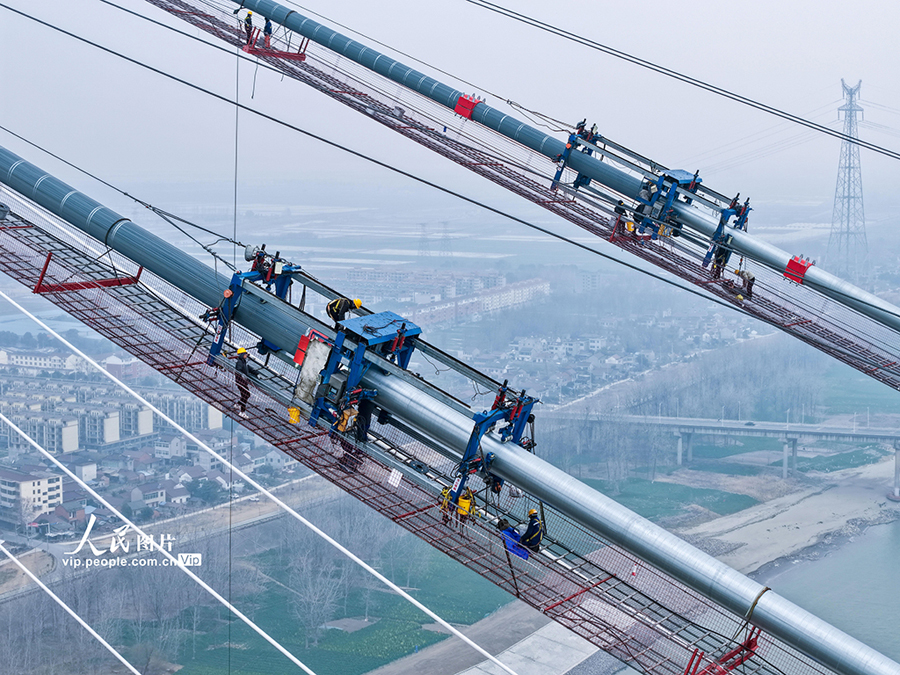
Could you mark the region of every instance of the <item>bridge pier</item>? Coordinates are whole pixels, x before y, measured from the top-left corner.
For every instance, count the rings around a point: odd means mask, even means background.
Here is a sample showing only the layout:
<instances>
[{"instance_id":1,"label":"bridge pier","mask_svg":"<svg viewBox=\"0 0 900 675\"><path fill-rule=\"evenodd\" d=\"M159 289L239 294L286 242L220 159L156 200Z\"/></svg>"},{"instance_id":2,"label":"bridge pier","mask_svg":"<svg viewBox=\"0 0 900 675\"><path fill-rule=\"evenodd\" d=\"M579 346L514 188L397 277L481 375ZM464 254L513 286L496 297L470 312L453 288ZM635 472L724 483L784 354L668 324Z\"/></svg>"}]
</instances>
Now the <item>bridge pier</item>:
<instances>
[{"instance_id":1,"label":"bridge pier","mask_svg":"<svg viewBox=\"0 0 900 675\"><path fill-rule=\"evenodd\" d=\"M693 432L680 431L675 434L677 441L677 465L680 466L684 463L685 450L686 452L686 463L690 463L693 461L692 444L692 440Z\"/></svg>"},{"instance_id":2,"label":"bridge pier","mask_svg":"<svg viewBox=\"0 0 900 675\"><path fill-rule=\"evenodd\" d=\"M677 465L680 466L684 463L685 450L686 452L686 463L690 463L693 461L692 440L693 432L687 432L681 431L675 434L677 439Z\"/></svg>"},{"instance_id":3,"label":"bridge pier","mask_svg":"<svg viewBox=\"0 0 900 675\"><path fill-rule=\"evenodd\" d=\"M888 498L894 501L900 501L900 440L894 441L895 457L894 479L893 490L888 494Z\"/></svg>"},{"instance_id":4,"label":"bridge pier","mask_svg":"<svg viewBox=\"0 0 900 675\"><path fill-rule=\"evenodd\" d=\"M797 470L797 448L798 438L785 438L783 445L783 455L782 478L787 480L788 474L788 469L789 453L790 451L791 463L791 475L795 477Z\"/></svg>"}]
</instances>

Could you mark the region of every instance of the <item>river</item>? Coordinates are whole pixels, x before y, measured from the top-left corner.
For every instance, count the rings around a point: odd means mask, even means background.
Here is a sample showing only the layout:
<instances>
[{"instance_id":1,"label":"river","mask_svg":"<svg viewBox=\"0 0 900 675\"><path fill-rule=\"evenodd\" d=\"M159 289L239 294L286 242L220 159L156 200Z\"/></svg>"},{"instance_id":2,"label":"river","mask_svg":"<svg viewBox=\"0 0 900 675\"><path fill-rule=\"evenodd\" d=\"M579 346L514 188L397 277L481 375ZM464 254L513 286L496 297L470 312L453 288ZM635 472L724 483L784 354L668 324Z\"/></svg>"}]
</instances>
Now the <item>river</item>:
<instances>
[{"instance_id":1,"label":"river","mask_svg":"<svg viewBox=\"0 0 900 675\"><path fill-rule=\"evenodd\" d=\"M786 598L900 663L900 520L889 524L871 527L863 534L835 549L819 560L790 563L761 580Z\"/></svg>"}]
</instances>

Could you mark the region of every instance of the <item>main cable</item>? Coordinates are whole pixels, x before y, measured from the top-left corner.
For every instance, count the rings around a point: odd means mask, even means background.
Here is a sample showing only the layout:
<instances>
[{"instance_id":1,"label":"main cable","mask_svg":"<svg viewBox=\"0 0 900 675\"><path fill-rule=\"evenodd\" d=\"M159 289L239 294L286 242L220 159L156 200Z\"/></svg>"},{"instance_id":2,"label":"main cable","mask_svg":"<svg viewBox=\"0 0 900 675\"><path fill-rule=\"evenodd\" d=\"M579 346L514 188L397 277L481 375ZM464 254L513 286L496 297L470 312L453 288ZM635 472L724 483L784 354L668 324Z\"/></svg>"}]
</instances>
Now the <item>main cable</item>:
<instances>
[{"instance_id":1,"label":"main cable","mask_svg":"<svg viewBox=\"0 0 900 675\"><path fill-rule=\"evenodd\" d=\"M0 290L0 296L39 325L138 401L147 407L229 469L233 474L268 498L283 510L399 595L412 604L492 662L511 675L518 675L517 673L437 614L330 536L221 455L215 452L212 448L99 364L35 315ZM125 522L142 534L133 524L122 516L95 492L88 488L91 493ZM228 608L249 622L236 608L222 598ZM257 631L275 645L280 646L259 629ZM61 467L61 463L53 457L54 463ZM315 674L297 661L311 675ZM291 654L284 649L285 654L294 660ZM180 564L188 574L194 575ZM66 474L74 475L66 469Z\"/></svg>"},{"instance_id":2,"label":"main cable","mask_svg":"<svg viewBox=\"0 0 900 675\"><path fill-rule=\"evenodd\" d=\"M220 241L226 241L240 245L241 244L221 235L214 231L191 222L177 215L164 210L135 196L51 151L23 136L0 124L1 130L100 183L150 210L168 223L208 253L231 269L236 268L210 248ZM204 244L177 225L175 220L209 234L218 238L210 245Z\"/></svg>"},{"instance_id":3,"label":"main cable","mask_svg":"<svg viewBox=\"0 0 900 675\"><path fill-rule=\"evenodd\" d=\"M674 79L753 108L848 142L852 143L894 159L900 160L900 153L866 141L853 137L755 100L660 65L613 48L585 37L485 0L463 0L466 2L546 32L593 49Z\"/></svg>"},{"instance_id":4,"label":"main cable","mask_svg":"<svg viewBox=\"0 0 900 675\"><path fill-rule=\"evenodd\" d=\"M502 210L411 173L341 144L330 140L268 114L232 100L227 97L164 71L23 12L0 2L0 6L21 16L143 68L219 100L230 106L235 105L241 109L267 120L405 177L539 232L658 280L664 283L720 305L740 312L748 316L757 317L735 305L710 296L641 267L605 253L555 232L508 213Z\"/></svg>"}]
</instances>

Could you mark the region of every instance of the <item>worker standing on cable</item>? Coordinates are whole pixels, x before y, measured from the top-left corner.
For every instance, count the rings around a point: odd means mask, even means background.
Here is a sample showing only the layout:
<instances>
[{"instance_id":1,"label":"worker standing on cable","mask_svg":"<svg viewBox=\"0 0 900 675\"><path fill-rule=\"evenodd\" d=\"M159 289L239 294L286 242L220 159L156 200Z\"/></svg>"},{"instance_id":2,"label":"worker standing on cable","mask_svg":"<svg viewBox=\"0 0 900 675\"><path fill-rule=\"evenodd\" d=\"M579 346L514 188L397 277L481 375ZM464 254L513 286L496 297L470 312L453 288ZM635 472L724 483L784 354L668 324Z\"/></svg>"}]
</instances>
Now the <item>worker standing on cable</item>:
<instances>
[{"instance_id":1,"label":"worker standing on cable","mask_svg":"<svg viewBox=\"0 0 900 675\"><path fill-rule=\"evenodd\" d=\"M752 299L752 289L755 282L755 275L748 270L735 269L735 274L743 279L743 288L746 299Z\"/></svg>"},{"instance_id":2,"label":"worker standing on cable","mask_svg":"<svg viewBox=\"0 0 900 675\"><path fill-rule=\"evenodd\" d=\"M345 319L347 313L354 308L359 309L363 302L359 299L351 300L341 297L329 302L326 308L326 313L335 323L335 329L337 329L337 324Z\"/></svg>"},{"instance_id":3,"label":"worker standing on cable","mask_svg":"<svg viewBox=\"0 0 900 675\"><path fill-rule=\"evenodd\" d=\"M249 46L251 44L253 28L252 15L252 11L248 11L244 21L244 26L246 33L246 41Z\"/></svg>"},{"instance_id":4,"label":"worker standing on cable","mask_svg":"<svg viewBox=\"0 0 900 675\"><path fill-rule=\"evenodd\" d=\"M520 541L521 545L525 546L535 553L540 552L540 548L543 535L543 527L542 523L538 517L538 513L536 509L531 509L528 514L529 518L528 526Z\"/></svg>"},{"instance_id":5,"label":"worker standing on cable","mask_svg":"<svg viewBox=\"0 0 900 675\"><path fill-rule=\"evenodd\" d=\"M240 401L234 405L240 408L240 417L247 419L246 407L250 396L250 375L257 375L257 371L250 368L247 356L247 350L242 347L237 350L237 357L235 367L235 381L240 394Z\"/></svg>"},{"instance_id":6,"label":"worker standing on cable","mask_svg":"<svg viewBox=\"0 0 900 675\"><path fill-rule=\"evenodd\" d=\"M265 22L263 31L265 48L270 49L271 38L273 31L272 23L268 17L265 17Z\"/></svg>"}]
</instances>

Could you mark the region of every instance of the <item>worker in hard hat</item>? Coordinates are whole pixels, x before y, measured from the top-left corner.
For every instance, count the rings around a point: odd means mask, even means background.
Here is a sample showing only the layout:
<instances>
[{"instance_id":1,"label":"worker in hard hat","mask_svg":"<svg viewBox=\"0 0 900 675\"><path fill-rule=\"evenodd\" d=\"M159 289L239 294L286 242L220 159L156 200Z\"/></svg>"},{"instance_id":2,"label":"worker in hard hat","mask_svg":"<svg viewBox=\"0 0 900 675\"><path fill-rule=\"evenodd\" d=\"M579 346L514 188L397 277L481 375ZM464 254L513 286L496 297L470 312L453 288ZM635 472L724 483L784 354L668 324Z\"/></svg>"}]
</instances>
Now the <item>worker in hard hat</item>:
<instances>
[{"instance_id":1,"label":"worker in hard hat","mask_svg":"<svg viewBox=\"0 0 900 675\"><path fill-rule=\"evenodd\" d=\"M520 541L521 544L536 553L540 551L540 547L543 535L543 526L541 521L538 517L538 513L536 509L532 509L528 512L529 520L527 528Z\"/></svg>"},{"instance_id":2,"label":"worker in hard hat","mask_svg":"<svg viewBox=\"0 0 900 675\"><path fill-rule=\"evenodd\" d=\"M449 525L451 520L451 512L452 510L450 497L451 489L449 486L445 486L441 491L439 505L441 513L442 525Z\"/></svg>"},{"instance_id":3,"label":"worker in hard hat","mask_svg":"<svg viewBox=\"0 0 900 675\"><path fill-rule=\"evenodd\" d=\"M752 288L755 282L755 275L747 269L742 270L737 268L734 273L743 280L742 288L744 292L743 294L748 300L752 299Z\"/></svg>"},{"instance_id":4,"label":"worker in hard hat","mask_svg":"<svg viewBox=\"0 0 900 675\"><path fill-rule=\"evenodd\" d=\"M249 46L251 44L253 29L252 15L252 11L248 11L244 21L244 26L246 33L246 41Z\"/></svg>"},{"instance_id":5,"label":"worker in hard hat","mask_svg":"<svg viewBox=\"0 0 900 675\"><path fill-rule=\"evenodd\" d=\"M271 22L269 18L265 16L265 22L263 31L265 48L270 50L271 46L271 39L273 31L273 27Z\"/></svg>"},{"instance_id":6,"label":"worker in hard hat","mask_svg":"<svg viewBox=\"0 0 900 675\"><path fill-rule=\"evenodd\" d=\"M248 418L246 411L247 403L250 397L250 376L258 373L249 367L248 354L246 349L242 347L237 350L237 356L235 366L235 381L240 394L240 400L234 406L240 408L239 416L243 418Z\"/></svg>"},{"instance_id":7,"label":"worker in hard hat","mask_svg":"<svg viewBox=\"0 0 900 675\"><path fill-rule=\"evenodd\" d=\"M354 308L359 309L363 302L359 299L351 300L341 297L329 302L326 308L326 313L335 323L336 330L339 322L344 320L348 312Z\"/></svg>"}]
</instances>

